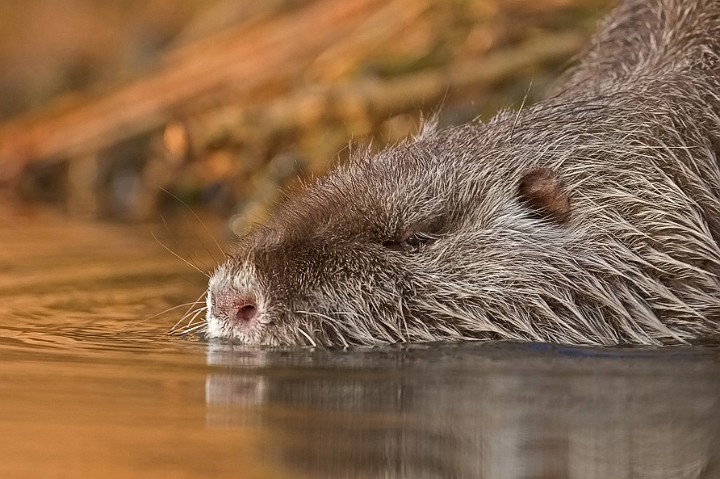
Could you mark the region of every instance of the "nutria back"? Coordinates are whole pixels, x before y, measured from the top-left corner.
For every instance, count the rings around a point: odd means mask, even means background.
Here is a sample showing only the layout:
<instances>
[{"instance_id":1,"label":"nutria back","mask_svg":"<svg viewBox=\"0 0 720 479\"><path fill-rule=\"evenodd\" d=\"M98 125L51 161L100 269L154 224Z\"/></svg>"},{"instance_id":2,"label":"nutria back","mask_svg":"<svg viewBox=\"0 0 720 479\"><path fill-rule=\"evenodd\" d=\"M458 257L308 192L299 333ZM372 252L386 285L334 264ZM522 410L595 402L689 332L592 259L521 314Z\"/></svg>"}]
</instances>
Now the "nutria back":
<instances>
[{"instance_id":1,"label":"nutria back","mask_svg":"<svg viewBox=\"0 0 720 479\"><path fill-rule=\"evenodd\" d=\"M667 344L697 341L720 334L720 166L720 2L713 0L634 0L622 2L606 21L581 62L547 100L520 112L504 111L491 120L440 131L429 123L416 138L373 155L362 152L285 203L268 221L241 240L235 255L217 268L210 280L207 295L207 335L252 344L309 344L322 346L434 340L501 339L588 344Z\"/></svg>"}]
</instances>

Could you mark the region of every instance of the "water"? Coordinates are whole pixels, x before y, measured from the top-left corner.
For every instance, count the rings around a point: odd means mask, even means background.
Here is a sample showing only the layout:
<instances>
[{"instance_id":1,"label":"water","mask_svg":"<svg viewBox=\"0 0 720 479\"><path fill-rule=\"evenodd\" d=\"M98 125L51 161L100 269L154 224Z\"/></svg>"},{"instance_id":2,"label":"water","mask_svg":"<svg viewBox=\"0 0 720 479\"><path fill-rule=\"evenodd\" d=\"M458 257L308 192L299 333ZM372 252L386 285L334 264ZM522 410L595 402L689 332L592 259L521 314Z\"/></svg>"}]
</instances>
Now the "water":
<instances>
[{"instance_id":1,"label":"water","mask_svg":"<svg viewBox=\"0 0 720 479\"><path fill-rule=\"evenodd\" d=\"M332 351L257 349L166 335L181 311L150 318L165 308L195 299L203 290L204 277L165 251L152 237L153 232L185 257L193 257L205 270L212 265L211 255L198 243L196 234L153 228L82 224L49 213L3 205L0 211L0 478L68 477L419 478L720 478L720 350L711 348L595 349L500 343L433 344Z\"/></svg>"}]
</instances>

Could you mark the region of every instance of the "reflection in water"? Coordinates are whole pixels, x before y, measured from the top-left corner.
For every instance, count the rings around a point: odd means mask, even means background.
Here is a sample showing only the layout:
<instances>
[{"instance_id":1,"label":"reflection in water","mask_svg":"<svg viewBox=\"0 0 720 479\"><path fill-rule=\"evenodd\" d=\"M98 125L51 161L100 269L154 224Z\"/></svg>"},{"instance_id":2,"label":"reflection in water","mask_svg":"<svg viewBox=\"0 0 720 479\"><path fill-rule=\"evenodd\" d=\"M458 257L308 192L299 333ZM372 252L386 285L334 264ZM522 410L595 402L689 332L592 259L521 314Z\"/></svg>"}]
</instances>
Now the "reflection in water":
<instances>
[{"instance_id":1,"label":"reflection in water","mask_svg":"<svg viewBox=\"0 0 720 479\"><path fill-rule=\"evenodd\" d=\"M267 434L264 455L312 477L604 478L720 478L720 383L718 350L695 348L609 350L509 344L472 343L460 345L429 345L348 351L306 351L256 350L221 344L209 344L208 362L213 368L206 382L207 421L211 428L262 427Z\"/></svg>"}]
</instances>

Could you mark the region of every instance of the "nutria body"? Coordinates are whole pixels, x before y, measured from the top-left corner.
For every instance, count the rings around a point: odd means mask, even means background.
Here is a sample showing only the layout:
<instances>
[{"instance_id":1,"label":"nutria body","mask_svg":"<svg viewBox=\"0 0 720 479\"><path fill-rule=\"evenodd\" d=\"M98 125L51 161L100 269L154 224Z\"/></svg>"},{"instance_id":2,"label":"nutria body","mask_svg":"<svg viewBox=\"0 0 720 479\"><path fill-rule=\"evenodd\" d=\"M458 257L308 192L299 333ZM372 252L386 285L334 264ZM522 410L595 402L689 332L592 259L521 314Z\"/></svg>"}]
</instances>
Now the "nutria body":
<instances>
[{"instance_id":1,"label":"nutria body","mask_svg":"<svg viewBox=\"0 0 720 479\"><path fill-rule=\"evenodd\" d=\"M417 138L374 155L359 155L288 201L269 221L242 239L235 256L219 266L210 279L207 297L207 335L253 344L299 344L338 345L430 340L501 339L588 344L667 344L689 342L720 334L720 31L720 3L716 0L626 0L610 15L580 64L551 98L520 112L501 112L493 120L439 131L428 125Z\"/></svg>"}]
</instances>

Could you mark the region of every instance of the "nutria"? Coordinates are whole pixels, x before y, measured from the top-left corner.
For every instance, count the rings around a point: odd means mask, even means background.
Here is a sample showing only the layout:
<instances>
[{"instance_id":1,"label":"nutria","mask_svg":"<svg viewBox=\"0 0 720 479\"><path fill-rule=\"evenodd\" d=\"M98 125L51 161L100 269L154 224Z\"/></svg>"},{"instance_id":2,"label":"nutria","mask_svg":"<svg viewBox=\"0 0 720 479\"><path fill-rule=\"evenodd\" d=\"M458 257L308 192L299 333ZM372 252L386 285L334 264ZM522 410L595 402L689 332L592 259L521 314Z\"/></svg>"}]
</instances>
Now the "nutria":
<instances>
[{"instance_id":1,"label":"nutria","mask_svg":"<svg viewBox=\"0 0 720 479\"><path fill-rule=\"evenodd\" d=\"M361 153L289 200L269 220L242 239L235 255L219 266L210 279L207 294L207 336L265 345L306 344L325 346L435 340L496 339L604 345L629 344L655 345L693 342L720 334L720 171L720 3L716 0L626 0L609 16L581 62L547 100L519 112L503 111L486 124L477 123L441 130L428 124L416 138L373 155Z\"/></svg>"}]
</instances>

